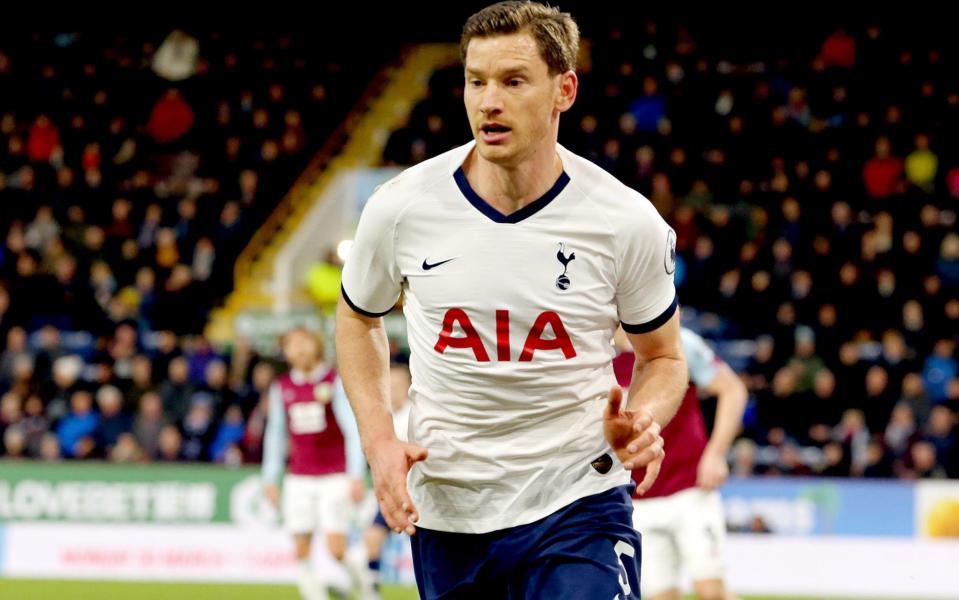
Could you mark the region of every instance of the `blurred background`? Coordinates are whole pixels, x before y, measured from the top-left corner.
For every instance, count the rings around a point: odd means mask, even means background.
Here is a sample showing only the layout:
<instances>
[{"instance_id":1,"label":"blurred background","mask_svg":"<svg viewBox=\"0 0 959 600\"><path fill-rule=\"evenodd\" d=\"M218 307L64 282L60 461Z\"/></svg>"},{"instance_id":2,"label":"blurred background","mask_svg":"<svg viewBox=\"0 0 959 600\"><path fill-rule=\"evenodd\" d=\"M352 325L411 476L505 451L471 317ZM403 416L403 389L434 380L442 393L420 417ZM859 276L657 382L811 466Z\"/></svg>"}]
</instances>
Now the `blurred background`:
<instances>
[{"instance_id":1,"label":"blurred background","mask_svg":"<svg viewBox=\"0 0 959 600\"><path fill-rule=\"evenodd\" d=\"M214 27L175 23L112 31L5 31L0 38L0 598L294 598L292 546L262 494L259 474L268 387L282 370L276 338L299 323L330 333L342 264L364 202L375 187L403 169L469 140L457 43L464 19L486 3L468 2L444 8L401 6L330 11L315 27ZM561 121L560 144L590 159L648 197L677 232L677 282L686 325L704 336L745 381L751 396L740 436L728 458L734 476L722 490L729 532L728 582L744 598L959 598L959 442L959 76L958 40L945 21L803 15L749 22L727 13L651 16L627 5L569 2L583 32L579 99ZM413 598L411 563L405 541L397 535L384 551L385 598ZM395 361L406 361L405 323L399 309L386 318ZM356 513L356 532L372 517L369 499Z\"/></svg>"}]
</instances>

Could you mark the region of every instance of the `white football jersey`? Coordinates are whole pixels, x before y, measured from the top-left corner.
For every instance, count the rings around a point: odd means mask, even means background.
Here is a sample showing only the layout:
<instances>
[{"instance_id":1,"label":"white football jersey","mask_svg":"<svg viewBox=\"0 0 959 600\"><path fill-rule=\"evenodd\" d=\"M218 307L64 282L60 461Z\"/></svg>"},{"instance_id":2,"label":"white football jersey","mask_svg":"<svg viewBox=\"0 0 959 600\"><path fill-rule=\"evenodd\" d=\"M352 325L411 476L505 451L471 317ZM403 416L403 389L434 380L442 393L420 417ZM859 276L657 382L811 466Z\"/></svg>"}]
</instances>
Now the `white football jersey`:
<instances>
[{"instance_id":1,"label":"white football jersey","mask_svg":"<svg viewBox=\"0 0 959 600\"><path fill-rule=\"evenodd\" d=\"M673 278L676 236L645 198L584 158L557 147L565 172L544 196L512 214L504 216L472 191L461 166L474 146L472 142L409 169L380 187L365 206L342 277L344 298L355 311L374 317L388 312L403 292L411 356L410 440L428 449L429 459L412 467L409 486L424 528L445 531L482 533L534 522L583 497L629 483L630 477L605 442L601 418L614 380L611 339L618 324L635 333L651 331L667 321L677 307Z\"/></svg>"}]
</instances>

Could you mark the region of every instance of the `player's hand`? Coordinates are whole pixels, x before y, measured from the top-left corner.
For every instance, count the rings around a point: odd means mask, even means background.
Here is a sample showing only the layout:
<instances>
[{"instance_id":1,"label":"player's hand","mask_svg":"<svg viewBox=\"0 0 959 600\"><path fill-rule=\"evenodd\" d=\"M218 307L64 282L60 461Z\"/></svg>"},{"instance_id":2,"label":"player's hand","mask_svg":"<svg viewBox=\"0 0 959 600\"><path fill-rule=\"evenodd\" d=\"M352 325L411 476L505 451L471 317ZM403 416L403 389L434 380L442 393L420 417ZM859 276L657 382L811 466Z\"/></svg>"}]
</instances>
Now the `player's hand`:
<instances>
[{"instance_id":1,"label":"player's hand","mask_svg":"<svg viewBox=\"0 0 959 600\"><path fill-rule=\"evenodd\" d=\"M402 442L396 439L386 439L371 444L367 449L367 456L374 482L374 491L382 513L390 528L398 533L404 531L410 535L415 535L415 524L418 520L419 516L408 492L407 476L413 464L426 459L428 454L425 449L414 444Z\"/></svg>"},{"instance_id":2,"label":"player's hand","mask_svg":"<svg viewBox=\"0 0 959 600\"><path fill-rule=\"evenodd\" d=\"M651 412L647 410L633 411L623 408L623 394L620 386L614 386L610 391L604 418L604 433L607 441L627 470L646 468L646 474L636 491L641 495L648 491L657 478L665 455L663 439L660 434L662 428L655 421Z\"/></svg>"},{"instance_id":3,"label":"player's hand","mask_svg":"<svg viewBox=\"0 0 959 600\"><path fill-rule=\"evenodd\" d=\"M264 494L268 501L275 509L279 509L280 497L280 492L279 487L275 484L268 484L264 486Z\"/></svg>"},{"instance_id":4,"label":"player's hand","mask_svg":"<svg viewBox=\"0 0 959 600\"><path fill-rule=\"evenodd\" d=\"M352 500L355 504L361 503L366 493L366 487L364 481L360 479L351 479L351 487L350 491Z\"/></svg>"},{"instance_id":5,"label":"player's hand","mask_svg":"<svg viewBox=\"0 0 959 600\"><path fill-rule=\"evenodd\" d=\"M725 482L729 475L729 469L724 455L707 447L702 456L698 465L697 472L697 487L707 490L713 490L718 488Z\"/></svg>"}]
</instances>

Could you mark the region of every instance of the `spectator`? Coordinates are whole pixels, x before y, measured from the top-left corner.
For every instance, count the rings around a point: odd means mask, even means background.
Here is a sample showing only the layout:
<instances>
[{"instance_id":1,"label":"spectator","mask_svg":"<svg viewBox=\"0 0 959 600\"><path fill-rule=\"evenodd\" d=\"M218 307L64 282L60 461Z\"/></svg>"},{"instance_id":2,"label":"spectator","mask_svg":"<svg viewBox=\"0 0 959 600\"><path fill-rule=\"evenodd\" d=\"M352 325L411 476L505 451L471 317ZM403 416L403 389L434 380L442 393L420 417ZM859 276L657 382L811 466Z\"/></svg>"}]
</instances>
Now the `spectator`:
<instances>
[{"instance_id":1,"label":"spectator","mask_svg":"<svg viewBox=\"0 0 959 600\"><path fill-rule=\"evenodd\" d=\"M792 443L787 443L782 447L777 466L778 471L784 475L795 476L806 476L812 474L812 472L803 460L800 454L798 446Z\"/></svg>"},{"instance_id":2,"label":"spectator","mask_svg":"<svg viewBox=\"0 0 959 600\"><path fill-rule=\"evenodd\" d=\"M157 460L164 462L173 462L181 460L183 457L181 452L182 444L182 437L180 431L173 425L166 425L161 429L158 440L158 455Z\"/></svg>"},{"instance_id":3,"label":"spectator","mask_svg":"<svg viewBox=\"0 0 959 600\"><path fill-rule=\"evenodd\" d=\"M9 392L0 397L0 434L7 429L18 426L23 418L23 401L20 395L14 392Z\"/></svg>"},{"instance_id":4,"label":"spectator","mask_svg":"<svg viewBox=\"0 0 959 600\"><path fill-rule=\"evenodd\" d=\"M755 474L756 448L756 444L748 439L740 439L733 445L732 452L733 456L731 474L737 477L746 477Z\"/></svg>"},{"instance_id":5,"label":"spectator","mask_svg":"<svg viewBox=\"0 0 959 600\"><path fill-rule=\"evenodd\" d=\"M803 406L803 413L807 416L803 421L808 428L808 435L813 444L822 445L828 441L830 427L839 421L842 411L842 402L836 393L836 382L835 375L828 369L823 368L816 373L811 394L800 400Z\"/></svg>"},{"instance_id":6,"label":"spectator","mask_svg":"<svg viewBox=\"0 0 959 600\"><path fill-rule=\"evenodd\" d=\"M26 359L32 360L32 356L27 348L27 338L26 333L22 327L12 327L8 332L6 338L6 343L3 351L0 355L0 381L8 382L13 379L14 366L16 362Z\"/></svg>"},{"instance_id":7,"label":"spectator","mask_svg":"<svg viewBox=\"0 0 959 600\"><path fill-rule=\"evenodd\" d=\"M124 410L128 413L133 413L140 405L140 401L143 396L154 389L154 383L152 373L152 364L150 360L146 355L138 354L133 359L131 363L131 376L130 383L124 397Z\"/></svg>"},{"instance_id":8,"label":"spectator","mask_svg":"<svg viewBox=\"0 0 959 600\"><path fill-rule=\"evenodd\" d=\"M926 441L919 441L912 446L910 450L909 470L905 473L907 478L924 479L941 479L946 477L945 469L937 463L937 459L935 446L931 443Z\"/></svg>"},{"instance_id":9,"label":"spectator","mask_svg":"<svg viewBox=\"0 0 959 600\"><path fill-rule=\"evenodd\" d=\"M97 427L94 436L98 449L108 457L122 434L131 432L132 426L132 418L123 409L123 398L120 390L109 384L99 389L96 394L96 399L99 410L99 417Z\"/></svg>"},{"instance_id":10,"label":"spectator","mask_svg":"<svg viewBox=\"0 0 959 600\"><path fill-rule=\"evenodd\" d=\"M629 108L629 112L635 120L637 130L646 133L652 133L657 132L666 116L666 98L659 91L659 85L654 76L648 76L643 79L642 90L642 95L632 102Z\"/></svg>"},{"instance_id":11,"label":"spectator","mask_svg":"<svg viewBox=\"0 0 959 600\"><path fill-rule=\"evenodd\" d=\"M894 474L892 462L880 442L874 439L870 441L867 447L866 464L862 474L863 478L890 478Z\"/></svg>"},{"instance_id":12,"label":"spectator","mask_svg":"<svg viewBox=\"0 0 959 600\"><path fill-rule=\"evenodd\" d=\"M845 411L839 424L833 431L833 439L842 445L846 456L849 461L851 472L862 473L867 463L866 451L870 437L863 412L859 410L852 409Z\"/></svg>"},{"instance_id":13,"label":"spectator","mask_svg":"<svg viewBox=\"0 0 959 600\"><path fill-rule=\"evenodd\" d=\"M904 376L901 389L900 402L908 405L918 422L925 423L928 419L931 407L930 400L924 386L922 376L918 373L909 373Z\"/></svg>"},{"instance_id":14,"label":"spectator","mask_svg":"<svg viewBox=\"0 0 959 600\"><path fill-rule=\"evenodd\" d=\"M139 400L139 410L133 423L132 431L135 439L147 458L155 459L159 456L161 431L169 424L164 416L162 400L158 394L152 391L144 394Z\"/></svg>"},{"instance_id":15,"label":"spectator","mask_svg":"<svg viewBox=\"0 0 959 600\"><path fill-rule=\"evenodd\" d=\"M41 440L40 453L40 458L46 462L55 462L60 460L62 456L59 438L53 433L51 432L44 435Z\"/></svg>"},{"instance_id":16,"label":"spectator","mask_svg":"<svg viewBox=\"0 0 959 600\"><path fill-rule=\"evenodd\" d=\"M53 378L49 385L40 390L46 403L46 416L55 422L67 414L72 394L80 388L79 378L84 367L83 359L76 355L67 355L54 360L52 372Z\"/></svg>"},{"instance_id":17,"label":"spectator","mask_svg":"<svg viewBox=\"0 0 959 600\"><path fill-rule=\"evenodd\" d=\"M906 179L926 193L932 193L938 171L938 157L930 148L930 140L927 134L918 134L915 139L915 149L906 157L905 166Z\"/></svg>"},{"instance_id":18,"label":"spectator","mask_svg":"<svg viewBox=\"0 0 959 600\"><path fill-rule=\"evenodd\" d=\"M955 349L955 343L949 339L941 339L935 343L933 354L928 357L923 368L923 382L930 399L934 404L946 400L946 387L949 380L959 376L959 364L954 357Z\"/></svg>"},{"instance_id":19,"label":"spectator","mask_svg":"<svg viewBox=\"0 0 959 600\"><path fill-rule=\"evenodd\" d=\"M3 448L7 458L12 459L26 458L26 436L21 426L15 425L6 428L3 432L2 437Z\"/></svg>"},{"instance_id":20,"label":"spectator","mask_svg":"<svg viewBox=\"0 0 959 600\"><path fill-rule=\"evenodd\" d=\"M152 69L159 76L171 82L177 82L185 80L193 76L196 71L197 62L199 54L199 44L197 39L178 29L171 32L161 44L154 55L152 62Z\"/></svg>"},{"instance_id":21,"label":"spectator","mask_svg":"<svg viewBox=\"0 0 959 600\"><path fill-rule=\"evenodd\" d=\"M867 370L865 378L865 388L863 393L864 399L862 407L864 413L868 415L867 426L872 430L881 430L884 424L888 422L896 399L894 393L889 384L889 376L885 368L879 365L873 365Z\"/></svg>"},{"instance_id":22,"label":"spectator","mask_svg":"<svg viewBox=\"0 0 959 600\"><path fill-rule=\"evenodd\" d=\"M144 454L142 450L138 445L134 437L131 433L127 432L120 435L115 445L108 453L107 458L114 463L138 463L144 461Z\"/></svg>"},{"instance_id":23,"label":"spectator","mask_svg":"<svg viewBox=\"0 0 959 600\"><path fill-rule=\"evenodd\" d=\"M93 398L89 391L77 390L71 396L70 401L71 411L61 419L57 427L57 434L60 448L64 457L85 457L93 450L92 436L98 427L99 421L98 416L93 410Z\"/></svg>"},{"instance_id":24,"label":"spectator","mask_svg":"<svg viewBox=\"0 0 959 600\"><path fill-rule=\"evenodd\" d=\"M819 474L825 477L847 477L851 474L850 469L850 462L844 445L836 442L830 442L823 448L823 461L820 469Z\"/></svg>"},{"instance_id":25,"label":"spectator","mask_svg":"<svg viewBox=\"0 0 959 600\"><path fill-rule=\"evenodd\" d=\"M924 433L924 439L934 446L937 464L945 469L951 470L952 466L950 462L957 443L956 420L951 410L944 405L934 406L931 412L929 421Z\"/></svg>"},{"instance_id":26,"label":"spectator","mask_svg":"<svg viewBox=\"0 0 959 600\"><path fill-rule=\"evenodd\" d=\"M951 233L944 237L941 246L940 257L936 264L936 270L944 285L954 290L959 291L959 234Z\"/></svg>"},{"instance_id":27,"label":"spectator","mask_svg":"<svg viewBox=\"0 0 959 600\"><path fill-rule=\"evenodd\" d=\"M228 448L234 447L242 441L244 436L244 421L242 411L238 405L233 404L226 409L222 423L219 425L210 447L210 458L213 462L217 462L221 463L225 461Z\"/></svg>"},{"instance_id":28,"label":"spectator","mask_svg":"<svg viewBox=\"0 0 959 600\"><path fill-rule=\"evenodd\" d=\"M866 162L863 171L863 177L868 195L875 199L885 199L899 192L903 170L903 160L892 156L891 143L888 138L883 137L876 141L874 157Z\"/></svg>"},{"instance_id":29,"label":"spectator","mask_svg":"<svg viewBox=\"0 0 959 600\"><path fill-rule=\"evenodd\" d=\"M227 379L228 375L226 362L217 358L207 363L204 375L204 382L198 388L209 394L213 399L213 405L216 410L222 410L226 407L236 402L236 394L229 388Z\"/></svg>"},{"instance_id":30,"label":"spectator","mask_svg":"<svg viewBox=\"0 0 959 600\"><path fill-rule=\"evenodd\" d=\"M152 138L160 144L168 144L181 138L191 130L194 120L194 112L178 90L171 88L156 102L149 119L148 130Z\"/></svg>"},{"instance_id":31,"label":"spectator","mask_svg":"<svg viewBox=\"0 0 959 600\"><path fill-rule=\"evenodd\" d=\"M194 461L202 460L208 456L208 449L215 431L214 420L214 398L205 392L195 392L190 399L190 407L181 424L181 429L183 436L181 453L184 459Z\"/></svg>"},{"instance_id":32,"label":"spectator","mask_svg":"<svg viewBox=\"0 0 959 600\"><path fill-rule=\"evenodd\" d=\"M43 403L40 397L36 395L31 395L24 404L24 416L20 424L25 436L26 453L32 457L39 457L41 453L41 447L43 438L47 435L50 430L50 421L44 414L44 408Z\"/></svg>"},{"instance_id":33,"label":"spectator","mask_svg":"<svg viewBox=\"0 0 959 600\"><path fill-rule=\"evenodd\" d=\"M50 163L54 156L54 153L60 149L60 135L57 128L46 114L41 114L36 119L30 129L27 144L27 156L32 163Z\"/></svg>"},{"instance_id":34,"label":"spectator","mask_svg":"<svg viewBox=\"0 0 959 600\"><path fill-rule=\"evenodd\" d=\"M911 444L915 441L914 437L917 432L917 426L911 406L901 401L893 410L890 421L885 430L883 440L886 446L895 458L904 458Z\"/></svg>"},{"instance_id":35,"label":"spectator","mask_svg":"<svg viewBox=\"0 0 959 600\"><path fill-rule=\"evenodd\" d=\"M843 28L839 28L824 41L820 50L819 59L825 67L832 67L850 69L854 67L856 63L856 42Z\"/></svg>"},{"instance_id":36,"label":"spectator","mask_svg":"<svg viewBox=\"0 0 959 600\"><path fill-rule=\"evenodd\" d=\"M46 205L38 208L33 221L27 226L25 234L25 239L27 246L35 250L40 251L44 250L51 242L59 237L61 229L54 217L52 207Z\"/></svg>"},{"instance_id":37,"label":"spectator","mask_svg":"<svg viewBox=\"0 0 959 600\"><path fill-rule=\"evenodd\" d=\"M824 362L816 353L816 348L813 330L807 327L801 327L796 330L796 353L790 361L788 366L794 373L796 377L795 392L800 393L812 392L817 374L825 368Z\"/></svg>"},{"instance_id":38,"label":"spectator","mask_svg":"<svg viewBox=\"0 0 959 600\"><path fill-rule=\"evenodd\" d=\"M194 387L188 381L188 364L186 359L182 357L176 357L169 364L168 378L161 386L159 392L162 399L164 416L171 423L178 423L186 416L189 406L190 398L194 391Z\"/></svg>"}]
</instances>

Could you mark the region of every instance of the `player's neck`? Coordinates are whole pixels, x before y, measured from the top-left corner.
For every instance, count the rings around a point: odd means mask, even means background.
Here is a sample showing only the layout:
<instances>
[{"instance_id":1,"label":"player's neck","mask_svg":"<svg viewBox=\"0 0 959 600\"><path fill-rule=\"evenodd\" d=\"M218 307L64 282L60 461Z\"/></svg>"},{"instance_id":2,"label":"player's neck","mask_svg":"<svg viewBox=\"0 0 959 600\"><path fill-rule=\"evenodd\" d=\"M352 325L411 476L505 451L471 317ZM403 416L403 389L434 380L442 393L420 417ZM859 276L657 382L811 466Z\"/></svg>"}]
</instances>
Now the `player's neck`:
<instances>
[{"instance_id":1,"label":"player's neck","mask_svg":"<svg viewBox=\"0 0 959 600\"><path fill-rule=\"evenodd\" d=\"M563 165L554 143L539 149L515 166L503 166L484 160L475 149L464 163L463 168L470 185L481 198L503 214L508 215L519 210L547 193L563 172Z\"/></svg>"},{"instance_id":2,"label":"player's neck","mask_svg":"<svg viewBox=\"0 0 959 600\"><path fill-rule=\"evenodd\" d=\"M308 365L292 366L291 370L296 377L306 379L319 374L319 372L323 370L324 365L322 361L318 361Z\"/></svg>"}]
</instances>

